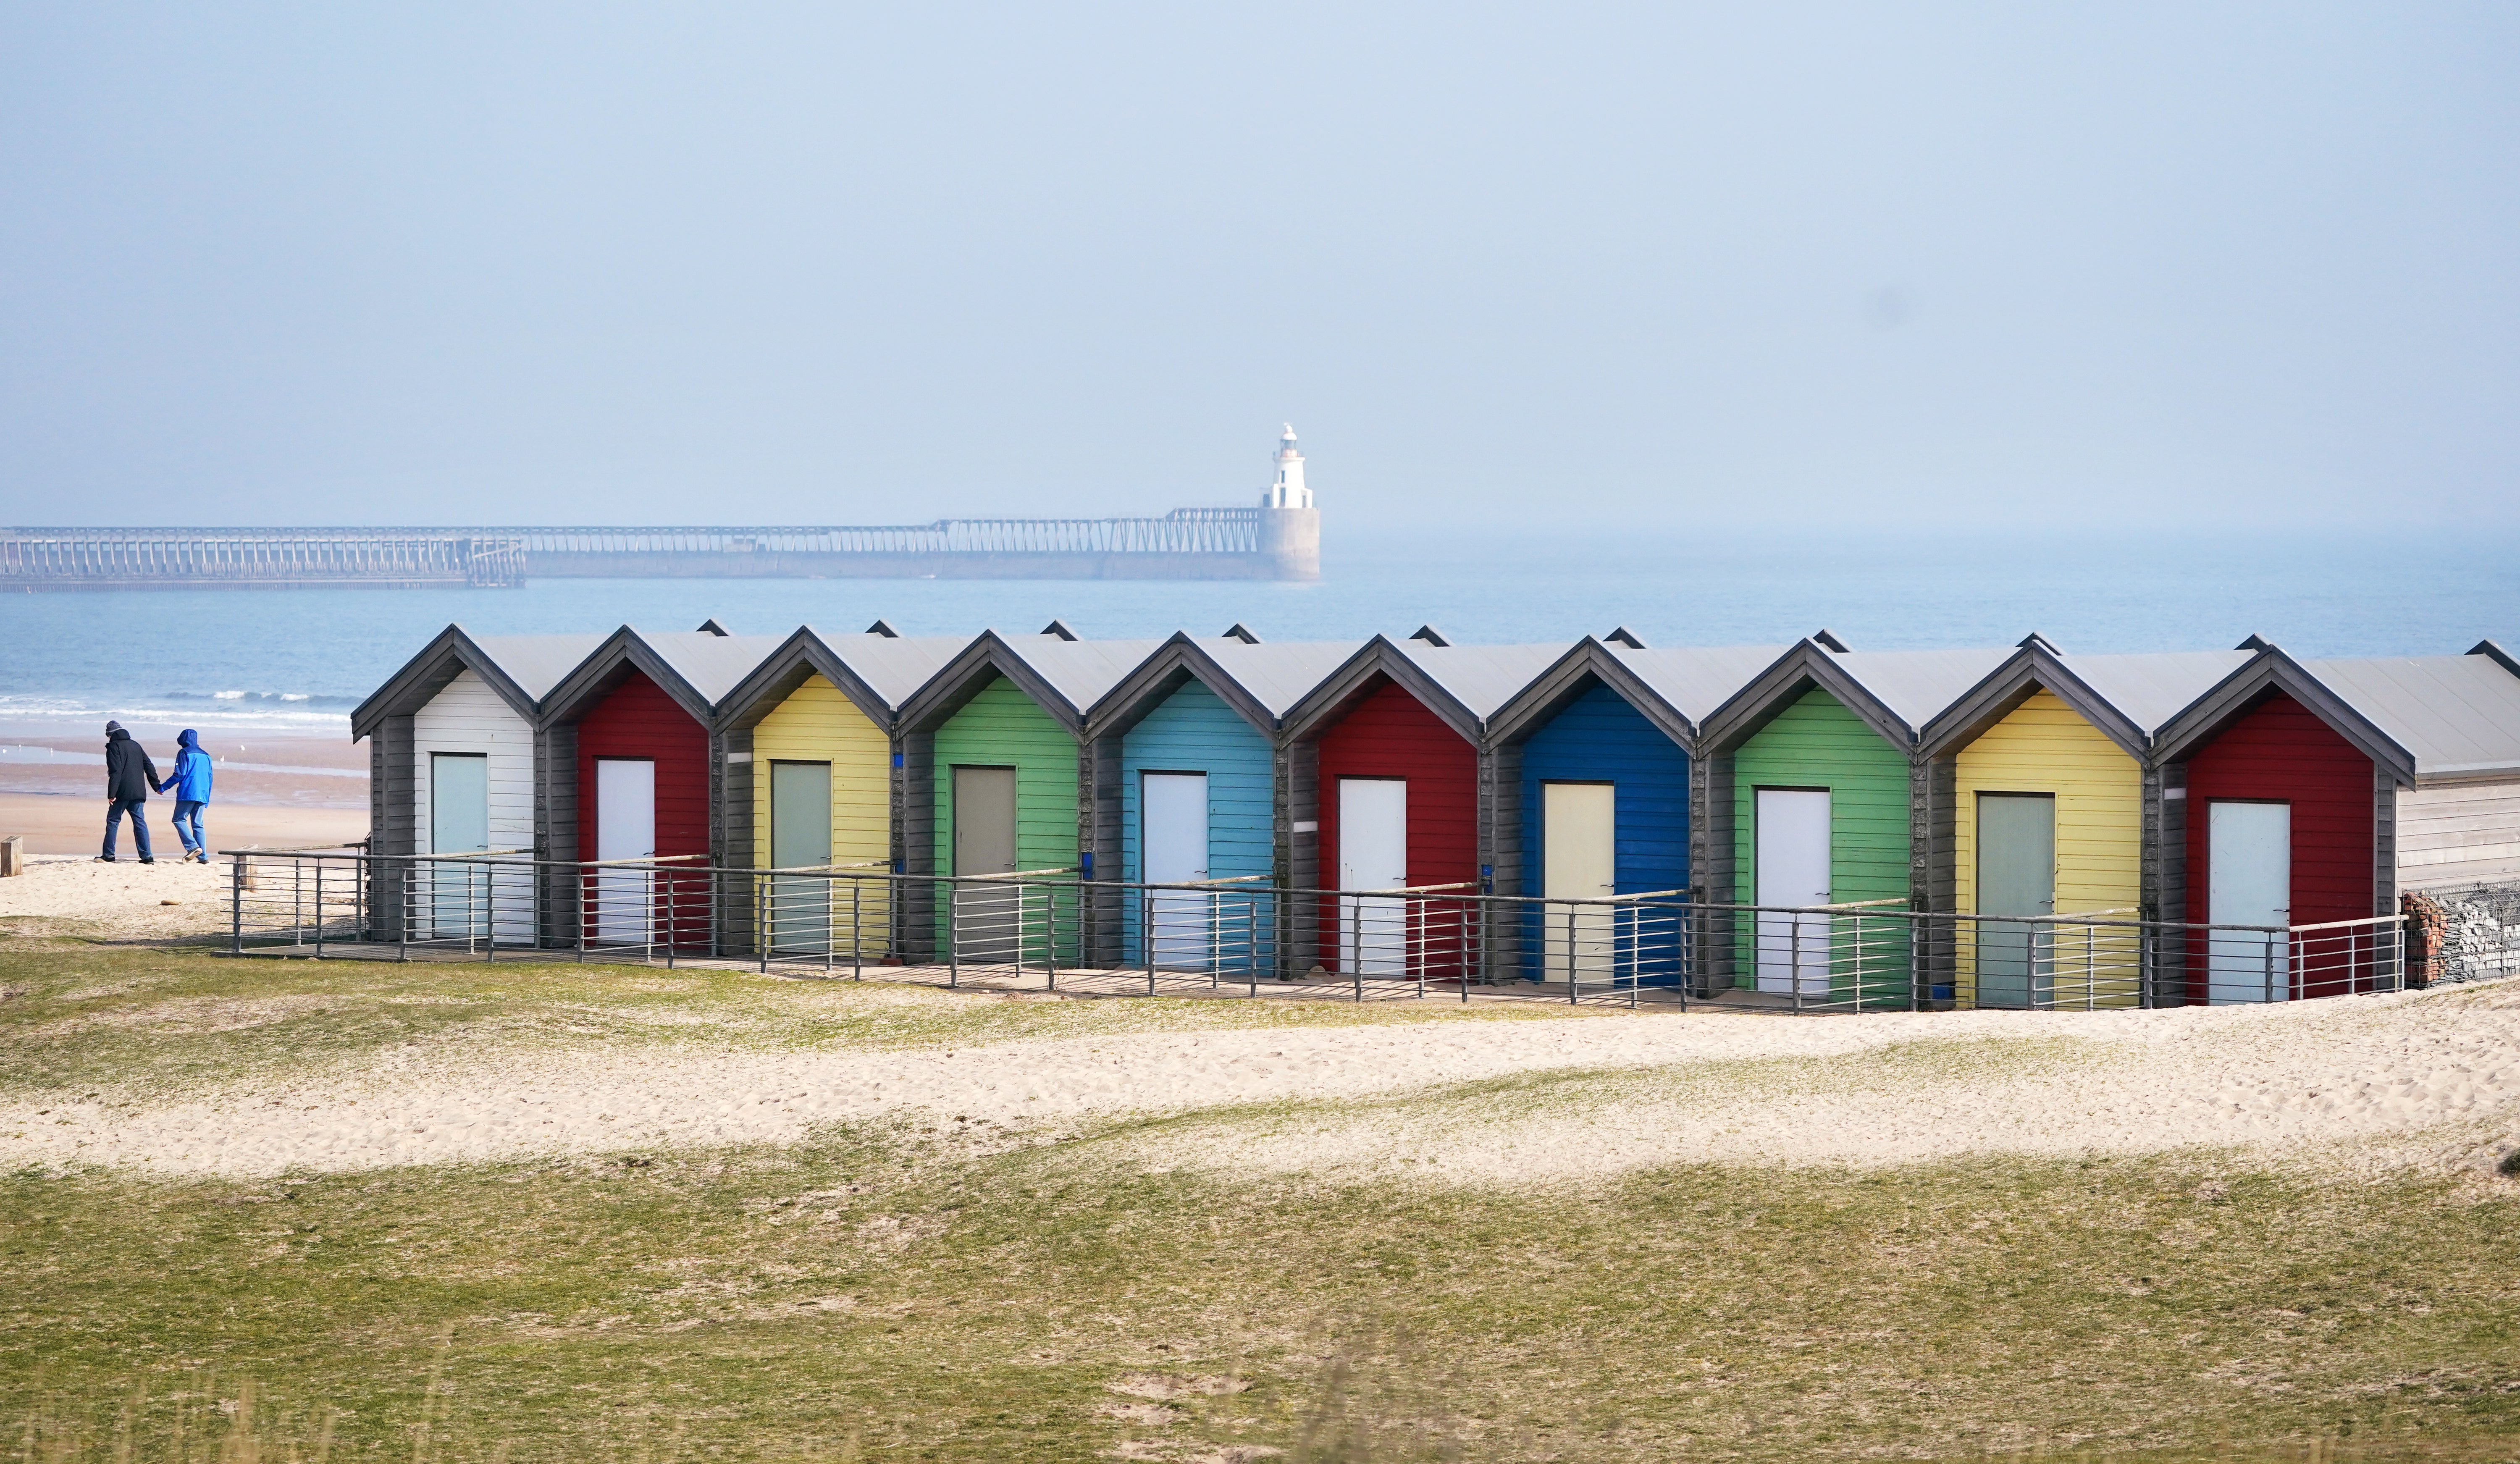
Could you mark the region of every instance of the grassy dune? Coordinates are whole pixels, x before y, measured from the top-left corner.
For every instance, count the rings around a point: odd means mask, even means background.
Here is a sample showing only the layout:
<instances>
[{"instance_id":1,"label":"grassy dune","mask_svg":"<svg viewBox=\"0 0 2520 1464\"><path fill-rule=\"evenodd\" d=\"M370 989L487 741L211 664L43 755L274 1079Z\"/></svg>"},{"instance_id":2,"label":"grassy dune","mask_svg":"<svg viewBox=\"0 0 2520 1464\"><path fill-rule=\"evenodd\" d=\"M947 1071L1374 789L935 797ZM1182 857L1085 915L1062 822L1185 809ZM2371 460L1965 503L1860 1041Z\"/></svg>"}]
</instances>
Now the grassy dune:
<instances>
[{"instance_id":1,"label":"grassy dune","mask_svg":"<svg viewBox=\"0 0 2520 1464\"><path fill-rule=\"evenodd\" d=\"M2520 1458L2520 1208L2427 1178L2345 1185L2205 1154L2084 1163L1993 1159L1869 1172L1686 1166L1578 1187L1493 1190L1390 1178L1241 1177L1151 1166L1148 1155L1366 1115L1408 1124L1552 1092L1484 1083L1393 1105L1299 1104L1013 1132L946 1119L830 1131L788 1148L645 1153L233 1182L32 1171L0 1178L0 1444L36 1459L1288 1459ZM854 1001L739 977L637 971L282 966L11 942L1 957L0 1086L23 1093L90 1083L138 1090L437 1042L676 1043L708 1028L785 1043L909 1044L1120 1026L1389 1020L1389 1012L1176 1002Z\"/></svg>"}]
</instances>

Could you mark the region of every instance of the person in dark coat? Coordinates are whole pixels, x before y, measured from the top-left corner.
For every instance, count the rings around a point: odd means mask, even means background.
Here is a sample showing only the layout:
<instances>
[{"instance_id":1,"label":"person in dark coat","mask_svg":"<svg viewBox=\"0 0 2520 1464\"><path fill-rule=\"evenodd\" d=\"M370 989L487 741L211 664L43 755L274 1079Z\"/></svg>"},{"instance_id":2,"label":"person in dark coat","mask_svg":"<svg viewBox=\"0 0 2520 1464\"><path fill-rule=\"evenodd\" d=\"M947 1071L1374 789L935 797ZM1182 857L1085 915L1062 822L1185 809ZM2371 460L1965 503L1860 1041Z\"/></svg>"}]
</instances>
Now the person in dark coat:
<instances>
[{"instance_id":1,"label":"person in dark coat","mask_svg":"<svg viewBox=\"0 0 2520 1464\"><path fill-rule=\"evenodd\" d=\"M211 796L212 761L201 747L196 730L182 731L173 771L165 780L155 785L158 792L165 793L172 787L177 801L172 822L185 849L184 860L208 864L201 812Z\"/></svg>"},{"instance_id":2,"label":"person in dark coat","mask_svg":"<svg viewBox=\"0 0 2520 1464\"><path fill-rule=\"evenodd\" d=\"M109 722L106 754L109 811L100 862L115 862L118 828L124 812L129 812L141 864L154 864L150 837L142 808L158 780L158 773L146 752L117 722Z\"/></svg>"}]
</instances>

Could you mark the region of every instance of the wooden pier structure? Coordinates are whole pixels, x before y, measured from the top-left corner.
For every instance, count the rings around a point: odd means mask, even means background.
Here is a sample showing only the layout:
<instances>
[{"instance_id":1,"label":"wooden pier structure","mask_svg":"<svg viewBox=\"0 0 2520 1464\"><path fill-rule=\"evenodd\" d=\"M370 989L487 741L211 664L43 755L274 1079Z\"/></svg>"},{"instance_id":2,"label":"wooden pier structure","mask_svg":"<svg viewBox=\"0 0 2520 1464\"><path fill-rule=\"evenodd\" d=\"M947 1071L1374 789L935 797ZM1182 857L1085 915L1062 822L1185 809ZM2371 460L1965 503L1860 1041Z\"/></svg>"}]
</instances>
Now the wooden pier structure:
<instances>
[{"instance_id":1,"label":"wooden pier structure","mask_svg":"<svg viewBox=\"0 0 2520 1464\"><path fill-rule=\"evenodd\" d=\"M0 592L173 588L511 588L531 577L649 578L1318 579L1319 510L1307 508L1181 508L1159 517L943 519L922 525L820 526L187 528L23 527L0 529Z\"/></svg>"}]
</instances>

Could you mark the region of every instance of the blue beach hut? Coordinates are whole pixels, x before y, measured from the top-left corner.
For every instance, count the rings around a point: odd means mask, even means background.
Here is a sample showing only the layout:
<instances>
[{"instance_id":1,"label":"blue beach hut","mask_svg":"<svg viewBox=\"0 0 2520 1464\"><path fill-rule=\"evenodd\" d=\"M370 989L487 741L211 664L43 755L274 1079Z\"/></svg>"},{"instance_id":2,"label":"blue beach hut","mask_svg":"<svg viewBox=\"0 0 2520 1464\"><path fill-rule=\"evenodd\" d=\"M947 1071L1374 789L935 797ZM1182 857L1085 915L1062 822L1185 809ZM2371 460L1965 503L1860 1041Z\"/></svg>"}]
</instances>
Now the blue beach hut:
<instances>
[{"instance_id":1,"label":"blue beach hut","mask_svg":"<svg viewBox=\"0 0 2520 1464\"><path fill-rule=\"evenodd\" d=\"M1492 729L1499 778L1496 888L1545 900L1586 900L1669 893L1674 900L1688 898L1695 868L1691 756L1703 718L1778 657L1780 647L1652 648L1625 629L1579 643L1499 712ZM1534 907L1520 923L1511 964L1526 980L1673 983L1682 975L1682 934L1675 919L1646 908Z\"/></svg>"},{"instance_id":2,"label":"blue beach hut","mask_svg":"<svg viewBox=\"0 0 2520 1464\"><path fill-rule=\"evenodd\" d=\"M1247 891L1221 884L1214 893L1149 892L1122 897L1113 911L1119 960L1176 970L1242 969L1253 956L1268 957L1277 911L1264 891L1288 879L1286 820L1282 817L1282 721L1289 710L1355 652L1357 642L1268 644L1238 624L1222 637L1176 635L1106 694L1088 719L1096 770L1095 849L1105 878L1134 885L1239 881ZM1151 953L1146 938L1150 918L1154 934Z\"/></svg>"}]
</instances>

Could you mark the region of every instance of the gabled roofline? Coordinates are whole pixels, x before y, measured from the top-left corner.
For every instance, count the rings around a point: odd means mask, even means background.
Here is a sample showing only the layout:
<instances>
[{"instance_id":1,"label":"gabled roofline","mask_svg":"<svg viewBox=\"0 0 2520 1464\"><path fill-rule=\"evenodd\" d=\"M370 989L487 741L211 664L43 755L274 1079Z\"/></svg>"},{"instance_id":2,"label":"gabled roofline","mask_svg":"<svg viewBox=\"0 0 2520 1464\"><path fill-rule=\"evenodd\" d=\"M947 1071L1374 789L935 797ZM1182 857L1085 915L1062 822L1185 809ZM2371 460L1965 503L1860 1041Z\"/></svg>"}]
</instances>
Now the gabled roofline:
<instances>
[{"instance_id":1,"label":"gabled roofline","mask_svg":"<svg viewBox=\"0 0 2520 1464\"><path fill-rule=\"evenodd\" d=\"M1387 636L1376 634L1289 711L1282 725L1282 734L1290 739L1310 737L1347 712L1367 695L1376 675L1395 683L1475 747L1484 741L1485 729L1479 718L1429 676Z\"/></svg>"},{"instance_id":2,"label":"gabled roofline","mask_svg":"<svg viewBox=\"0 0 2520 1464\"><path fill-rule=\"evenodd\" d=\"M1598 681L1619 695L1689 756L1696 756L1701 730L1612 652L1604 640L1588 635L1503 705L1486 724L1490 740L1506 744L1525 739L1580 694L1587 677Z\"/></svg>"},{"instance_id":3,"label":"gabled roofline","mask_svg":"<svg viewBox=\"0 0 2520 1464\"><path fill-rule=\"evenodd\" d=\"M2485 655L2516 677L2520 677L2520 661L2502 647L2494 640L2489 638L2481 641L2465 653L2471 655Z\"/></svg>"},{"instance_id":4,"label":"gabled roofline","mask_svg":"<svg viewBox=\"0 0 2520 1464\"><path fill-rule=\"evenodd\" d=\"M1903 754L1913 755L1920 739L1919 730L1912 726L1835 659L1830 647L1813 636L1797 643L1707 717L1700 742L1708 755L1718 755L1734 750L1760 732L1792 702L1814 688L1826 691Z\"/></svg>"},{"instance_id":5,"label":"gabled roofline","mask_svg":"<svg viewBox=\"0 0 2520 1464\"><path fill-rule=\"evenodd\" d=\"M696 721L712 732L719 731L715 707L632 628L625 625L608 637L556 687L544 702L539 726L557 726L580 719L589 707L616 687L626 671L635 670L651 679Z\"/></svg>"},{"instance_id":6,"label":"gabled roofline","mask_svg":"<svg viewBox=\"0 0 2520 1464\"><path fill-rule=\"evenodd\" d=\"M1938 756L1974 740L2041 688L2048 690L2140 764L2150 757L2149 739L2143 730L2062 663L2044 639L2033 634L2013 653L1921 730L1916 750L1923 756Z\"/></svg>"},{"instance_id":7,"label":"gabled roofline","mask_svg":"<svg viewBox=\"0 0 2520 1464\"><path fill-rule=\"evenodd\" d=\"M933 731L962 709L995 677L1006 677L1075 737L1085 735L1085 715L1045 680L1010 643L993 630L984 631L902 703L895 725L897 735Z\"/></svg>"},{"instance_id":8,"label":"gabled roofline","mask_svg":"<svg viewBox=\"0 0 2520 1464\"><path fill-rule=\"evenodd\" d=\"M2300 703L2360 751L2406 781L2415 779L2415 757L2279 647L2253 635L2259 644L2251 659L2169 721L2154 739L2154 757L2165 762L2185 760L2255 707L2270 692L2279 691Z\"/></svg>"},{"instance_id":9,"label":"gabled roofline","mask_svg":"<svg viewBox=\"0 0 2520 1464\"><path fill-rule=\"evenodd\" d=\"M353 741L370 736L385 718L415 711L433 697L463 670L473 670L528 726L538 723L539 706L460 625L451 623L350 714Z\"/></svg>"},{"instance_id":10,"label":"gabled roofline","mask_svg":"<svg viewBox=\"0 0 2520 1464\"><path fill-rule=\"evenodd\" d=\"M829 681L879 730L891 736L897 714L812 627L800 627L728 693L720 705L727 731L756 726L816 673Z\"/></svg>"},{"instance_id":11,"label":"gabled roofline","mask_svg":"<svg viewBox=\"0 0 2520 1464\"><path fill-rule=\"evenodd\" d=\"M1199 681L1265 738L1277 739L1280 720L1187 632L1176 632L1086 711L1084 734L1091 739L1127 732L1189 680Z\"/></svg>"}]
</instances>

